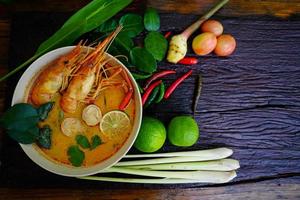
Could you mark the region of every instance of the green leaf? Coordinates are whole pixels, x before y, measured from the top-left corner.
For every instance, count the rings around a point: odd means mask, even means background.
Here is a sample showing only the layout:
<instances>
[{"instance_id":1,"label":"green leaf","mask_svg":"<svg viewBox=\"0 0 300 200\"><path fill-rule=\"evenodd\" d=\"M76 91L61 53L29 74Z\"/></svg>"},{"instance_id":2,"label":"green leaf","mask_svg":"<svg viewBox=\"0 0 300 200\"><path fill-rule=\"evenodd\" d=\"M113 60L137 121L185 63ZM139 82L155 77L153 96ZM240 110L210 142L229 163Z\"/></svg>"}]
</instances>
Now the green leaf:
<instances>
[{"instance_id":1,"label":"green leaf","mask_svg":"<svg viewBox=\"0 0 300 200\"><path fill-rule=\"evenodd\" d=\"M81 151L77 145L74 145L69 147L67 152L69 159L70 163L71 162L73 166L77 167L81 166L85 158L85 155L83 151Z\"/></svg>"},{"instance_id":2,"label":"green leaf","mask_svg":"<svg viewBox=\"0 0 300 200\"><path fill-rule=\"evenodd\" d=\"M102 24L97 28L94 30L97 32L108 33L113 31L117 28L118 24L117 20L115 19L111 19L107 21Z\"/></svg>"},{"instance_id":3,"label":"green leaf","mask_svg":"<svg viewBox=\"0 0 300 200\"><path fill-rule=\"evenodd\" d=\"M159 30L160 26L160 18L158 14L156 9L152 8L148 8L145 13L144 18L144 25L146 30L151 31L155 31Z\"/></svg>"},{"instance_id":4,"label":"green leaf","mask_svg":"<svg viewBox=\"0 0 300 200\"><path fill-rule=\"evenodd\" d=\"M135 65L138 70L142 72L148 73L152 73L157 70L157 65L156 61L152 55L146 49L138 47L136 47L132 49L130 53L130 58L133 65Z\"/></svg>"},{"instance_id":5,"label":"green leaf","mask_svg":"<svg viewBox=\"0 0 300 200\"><path fill-rule=\"evenodd\" d=\"M22 144L31 144L35 142L39 134L39 130L37 126L33 126L24 131L22 130L12 130L12 129L7 131L7 134L13 139L18 142Z\"/></svg>"},{"instance_id":6,"label":"green leaf","mask_svg":"<svg viewBox=\"0 0 300 200\"><path fill-rule=\"evenodd\" d=\"M149 77L153 75L151 74L142 74L131 72L131 73L135 80L140 80L149 78Z\"/></svg>"},{"instance_id":7,"label":"green leaf","mask_svg":"<svg viewBox=\"0 0 300 200\"><path fill-rule=\"evenodd\" d=\"M79 145L83 148L85 149L90 148L91 145L90 144L87 137L83 135L77 135L75 139L78 145Z\"/></svg>"},{"instance_id":8,"label":"green leaf","mask_svg":"<svg viewBox=\"0 0 300 200\"><path fill-rule=\"evenodd\" d=\"M145 47L153 56L156 60L160 61L164 58L168 48L168 43L166 39L163 35L158 32L149 32L144 41L145 45Z\"/></svg>"},{"instance_id":9,"label":"green leaf","mask_svg":"<svg viewBox=\"0 0 300 200\"><path fill-rule=\"evenodd\" d=\"M38 145L44 148L49 149L51 148L51 139L52 131L49 125L47 125L43 126L43 127L39 129L39 135L37 139Z\"/></svg>"},{"instance_id":10,"label":"green leaf","mask_svg":"<svg viewBox=\"0 0 300 200\"><path fill-rule=\"evenodd\" d=\"M120 55L124 55L125 57L124 52L121 52L115 45L111 45L108 51L108 53L114 56ZM122 62L125 66L129 67L131 65L127 60L127 59L123 57L121 57L117 58L117 59Z\"/></svg>"},{"instance_id":11,"label":"green leaf","mask_svg":"<svg viewBox=\"0 0 300 200\"><path fill-rule=\"evenodd\" d=\"M0 120L1 124L5 129L12 130L17 130L22 132L26 131L37 124L39 120L39 116L37 111L32 105L24 103L18 103L20 104L16 104L7 110L4 114Z\"/></svg>"},{"instance_id":12,"label":"green leaf","mask_svg":"<svg viewBox=\"0 0 300 200\"><path fill-rule=\"evenodd\" d=\"M120 33L115 39L115 41L114 41L116 45L124 49L128 52L131 52L129 51L133 48L134 44L133 40L126 34L124 33Z\"/></svg>"},{"instance_id":13,"label":"green leaf","mask_svg":"<svg viewBox=\"0 0 300 200\"><path fill-rule=\"evenodd\" d=\"M83 34L92 30L99 26L103 23L109 19L125 7L133 0L94 0L88 4L84 7L78 11L66 21L62 27L49 38L40 45L36 53L40 55L44 53L59 47L69 45L73 42Z\"/></svg>"},{"instance_id":14,"label":"green leaf","mask_svg":"<svg viewBox=\"0 0 300 200\"><path fill-rule=\"evenodd\" d=\"M49 103L42 104L37 110L38 113L41 121L43 121L47 119L49 113L52 109L53 105L54 107L54 102L47 102Z\"/></svg>"},{"instance_id":15,"label":"green leaf","mask_svg":"<svg viewBox=\"0 0 300 200\"><path fill-rule=\"evenodd\" d=\"M102 144L102 140L101 139L98 135L94 135L91 139L91 150L95 149L95 148L101 144Z\"/></svg>"},{"instance_id":16,"label":"green leaf","mask_svg":"<svg viewBox=\"0 0 300 200\"><path fill-rule=\"evenodd\" d=\"M110 45L109 53L110 53L115 56L119 55L123 55L127 57L129 57L130 51L133 47L134 45L133 41L128 35L124 33L120 33L115 39L111 46Z\"/></svg>"},{"instance_id":17,"label":"green leaf","mask_svg":"<svg viewBox=\"0 0 300 200\"><path fill-rule=\"evenodd\" d=\"M127 14L120 18L119 24L123 26L122 32L126 34L130 37L132 38L136 36L142 32L144 28L141 16L136 14Z\"/></svg>"}]
</instances>

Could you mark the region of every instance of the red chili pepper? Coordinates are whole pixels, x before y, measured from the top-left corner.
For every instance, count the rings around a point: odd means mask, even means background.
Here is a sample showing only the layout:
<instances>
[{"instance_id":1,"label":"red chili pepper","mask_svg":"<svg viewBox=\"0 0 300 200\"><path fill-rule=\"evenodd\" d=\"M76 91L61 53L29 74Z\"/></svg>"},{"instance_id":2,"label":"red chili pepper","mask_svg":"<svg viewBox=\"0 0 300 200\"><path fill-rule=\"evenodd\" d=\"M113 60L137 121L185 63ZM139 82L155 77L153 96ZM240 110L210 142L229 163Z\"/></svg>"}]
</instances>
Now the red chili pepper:
<instances>
[{"instance_id":1,"label":"red chili pepper","mask_svg":"<svg viewBox=\"0 0 300 200\"><path fill-rule=\"evenodd\" d=\"M164 36L166 39L172 34L171 30L170 32L169 30Z\"/></svg>"},{"instance_id":2,"label":"red chili pepper","mask_svg":"<svg viewBox=\"0 0 300 200\"><path fill-rule=\"evenodd\" d=\"M159 72L152 75L147 81L143 89L146 90L152 82L160 78L170 74L174 74L177 72L173 70L165 70L160 72Z\"/></svg>"},{"instance_id":3,"label":"red chili pepper","mask_svg":"<svg viewBox=\"0 0 300 200\"><path fill-rule=\"evenodd\" d=\"M184 58L177 63L188 65L193 65L198 63L198 59L193 57L186 57Z\"/></svg>"},{"instance_id":4,"label":"red chili pepper","mask_svg":"<svg viewBox=\"0 0 300 200\"><path fill-rule=\"evenodd\" d=\"M157 80L159 81L156 81L149 86L144 92L142 98L142 105L144 105L152 91L152 90L160 84L161 84L162 80Z\"/></svg>"},{"instance_id":5,"label":"red chili pepper","mask_svg":"<svg viewBox=\"0 0 300 200\"><path fill-rule=\"evenodd\" d=\"M131 88L126 94L124 98L119 106L119 110L124 111L129 104L133 95L133 91Z\"/></svg>"},{"instance_id":6,"label":"red chili pepper","mask_svg":"<svg viewBox=\"0 0 300 200\"><path fill-rule=\"evenodd\" d=\"M188 77L192 74L192 70L189 70L189 71L179 78L172 83L166 91L164 97L166 99L170 98L169 97L181 82L182 82Z\"/></svg>"}]
</instances>

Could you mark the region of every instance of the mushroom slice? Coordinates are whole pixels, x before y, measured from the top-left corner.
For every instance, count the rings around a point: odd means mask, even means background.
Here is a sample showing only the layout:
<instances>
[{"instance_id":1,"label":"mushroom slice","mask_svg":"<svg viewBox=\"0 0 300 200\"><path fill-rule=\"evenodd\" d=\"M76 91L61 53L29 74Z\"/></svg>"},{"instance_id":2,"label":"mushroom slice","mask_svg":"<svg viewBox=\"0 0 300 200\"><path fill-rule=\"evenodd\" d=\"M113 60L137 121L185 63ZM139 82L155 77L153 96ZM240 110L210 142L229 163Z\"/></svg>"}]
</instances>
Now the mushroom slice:
<instances>
[{"instance_id":1,"label":"mushroom slice","mask_svg":"<svg viewBox=\"0 0 300 200\"><path fill-rule=\"evenodd\" d=\"M79 119L75 118L66 118L62 121L61 126L61 130L63 134L69 137L71 137L73 135L77 134L81 132L84 132L84 128L83 125Z\"/></svg>"},{"instance_id":2,"label":"mushroom slice","mask_svg":"<svg viewBox=\"0 0 300 200\"><path fill-rule=\"evenodd\" d=\"M89 105L83 109L82 116L83 121L89 126L94 126L98 124L101 120L102 119L102 115L101 111L99 107L93 104Z\"/></svg>"}]
</instances>

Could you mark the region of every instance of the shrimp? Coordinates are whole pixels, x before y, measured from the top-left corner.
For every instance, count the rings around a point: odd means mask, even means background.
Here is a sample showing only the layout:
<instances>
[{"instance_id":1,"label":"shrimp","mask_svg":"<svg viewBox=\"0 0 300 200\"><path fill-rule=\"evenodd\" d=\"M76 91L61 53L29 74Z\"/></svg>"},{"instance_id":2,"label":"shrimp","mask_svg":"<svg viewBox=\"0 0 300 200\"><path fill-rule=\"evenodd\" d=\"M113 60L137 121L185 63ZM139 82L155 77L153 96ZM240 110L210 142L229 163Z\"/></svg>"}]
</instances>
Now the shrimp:
<instances>
[{"instance_id":1,"label":"shrimp","mask_svg":"<svg viewBox=\"0 0 300 200\"><path fill-rule=\"evenodd\" d=\"M79 69L79 65L77 65L84 57L81 51L81 41L72 51L60 57L51 63L49 65L46 69L42 71L35 82L31 91L31 100L34 104L38 106L42 104L50 101L56 93L63 89L68 83L69 77Z\"/></svg>"},{"instance_id":2,"label":"shrimp","mask_svg":"<svg viewBox=\"0 0 300 200\"><path fill-rule=\"evenodd\" d=\"M122 27L119 27L102 42L98 44L96 48L88 55L86 57L81 63L80 69L79 69L71 80L67 88L63 93L60 102L61 107L65 112L70 113L74 113L76 110L79 102L87 102L87 100L92 101L96 98L101 90L100 89L102 81L102 75L105 74L105 65L107 61L105 59L105 53L111 43L116 36L120 31Z\"/></svg>"}]
</instances>

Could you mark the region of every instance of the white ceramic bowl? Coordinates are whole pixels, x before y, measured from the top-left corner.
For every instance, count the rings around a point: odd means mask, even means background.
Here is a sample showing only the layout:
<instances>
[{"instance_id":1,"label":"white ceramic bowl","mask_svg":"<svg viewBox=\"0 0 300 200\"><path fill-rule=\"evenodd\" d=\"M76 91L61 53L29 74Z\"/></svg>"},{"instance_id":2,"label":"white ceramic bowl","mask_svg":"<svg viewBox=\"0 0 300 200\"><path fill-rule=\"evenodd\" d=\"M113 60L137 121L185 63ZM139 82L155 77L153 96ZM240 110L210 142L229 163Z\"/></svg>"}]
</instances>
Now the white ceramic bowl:
<instances>
[{"instance_id":1,"label":"white ceramic bowl","mask_svg":"<svg viewBox=\"0 0 300 200\"><path fill-rule=\"evenodd\" d=\"M122 66L127 73L129 77L133 84L134 89L135 109L135 119L133 125L132 131L129 136L129 137L120 149L113 155L109 158L95 165L88 167L74 167L58 163L43 155L41 151L36 148L34 144L28 145L20 144L22 148L27 155L30 159L41 167L49 171L59 175L77 177L81 176L85 176L95 174L113 165L121 159L129 150L133 144L137 136L140 127L142 116L142 106L141 99L137 84L132 76L129 72L127 68L119 61L110 55L108 53L107 56L112 58L110 62ZM54 50L44 55L31 64L28 68L23 74L18 83L13 94L12 105L17 103L26 102L28 95L29 89L37 76L47 64L62 55L72 50L75 46L69 46Z\"/></svg>"}]
</instances>

